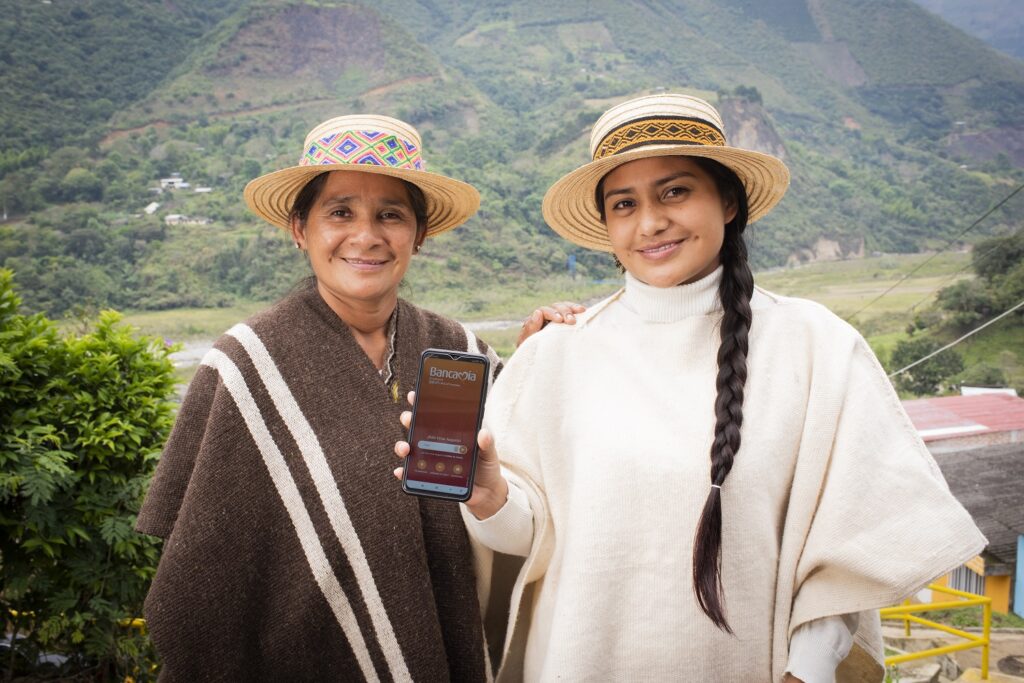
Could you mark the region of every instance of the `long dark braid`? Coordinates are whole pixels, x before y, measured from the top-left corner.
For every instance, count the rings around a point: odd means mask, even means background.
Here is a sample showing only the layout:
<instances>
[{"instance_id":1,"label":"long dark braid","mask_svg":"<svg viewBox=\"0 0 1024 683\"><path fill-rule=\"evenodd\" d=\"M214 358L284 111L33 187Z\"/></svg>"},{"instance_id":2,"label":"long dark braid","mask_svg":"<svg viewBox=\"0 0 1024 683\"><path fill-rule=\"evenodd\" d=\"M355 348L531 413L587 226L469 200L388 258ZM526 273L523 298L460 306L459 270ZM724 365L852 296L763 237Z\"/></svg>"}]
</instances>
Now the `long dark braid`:
<instances>
[{"instance_id":1,"label":"long dark braid","mask_svg":"<svg viewBox=\"0 0 1024 683\"><path fill-rule=\"evenodd\" d=\"M725 226L725 234L720 256L723 271L718 293L724 310L720 326L721 341L717 355L718 371L716 386L714 440L711 449L711 487L696 531L693 556L693 581L695 594L701 608L718 628L733 634L725 615L725 598L721 578L722 538L722 516L721 487L729 473L740 447L749 335L752 319L750 301L753 291L753 279L743 234L746 227L748 212L745 189L734 173L718 163L700 158L694 160L713 178L721 195L737 207L736 217Z\"/></svg>"},{"instance_id":2,"label":"long dark braid","mask_svg":"<svg viewBox=\"0 0 1024 683\"><path fill-rule=\"evenodd\" d=\"M745 188L734 172L718 162L693 155L692 160L712 178L721 197L737 209L736 215L725 227L724 241L719 256L723 271L719 287L719 296L723 309L720 331L721 341L719 348L715 408L716 422L711 454L711 486L695 535L692 567L694 591L700 607L716 626L728 633L733 634L725 616L723 587L721 583L722 509L720 489L729 473L740 447L749 335L752 319L750 301L753 291L753 277L748 262L748 251L743 237L748 219L748 203ZM595 199L602 222L605 217L602 179L595 190Z\"/></svg>"}]
</instances>

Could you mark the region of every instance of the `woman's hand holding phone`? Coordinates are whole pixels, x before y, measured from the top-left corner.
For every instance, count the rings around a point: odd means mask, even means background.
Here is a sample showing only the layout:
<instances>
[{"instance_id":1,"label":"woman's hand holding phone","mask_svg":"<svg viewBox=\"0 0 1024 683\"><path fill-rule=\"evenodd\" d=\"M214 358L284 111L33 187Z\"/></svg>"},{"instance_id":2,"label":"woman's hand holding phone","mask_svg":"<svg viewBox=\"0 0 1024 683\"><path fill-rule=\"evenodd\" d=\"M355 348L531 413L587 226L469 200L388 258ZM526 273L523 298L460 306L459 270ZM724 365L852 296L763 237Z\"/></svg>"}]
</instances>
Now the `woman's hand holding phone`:
<instances>
[{"instance_id":1,"label":"woman's hand holding phone","mask_svg":"<svg viewBox=\"0 0 1024 683\"><path fill-rule=\"evenodd\" d=\"M471 512L479 519L487 519L501 509L508 497L508 484L501 472L499 460L494 448L494 439L487 429L481 429L477 439L479 450L473 489L470 497L465 503ZM394 448L396 456L404 461L410 453L409 441L397 441ZM405 411L400 415L400 420L404 427L409 428L412 415L411 411ZM404 466L395 469L394 474L400 481L403 476ZM409 392L408 399L411 406L415 403L415 392Z\"/></svg>"},{"instance_id":2,"label":"woman's hand holding phone","mask_svg":"<svg viewBox=\"0 0 1024 683\"><path fill-rule=\"evenodd\" d=\"M411 431L408 440L396 443L395 452L404 459L412 455L416 469L396 468L405 493L465 502L478 519L487 519L503 506L508 497L508 485L501 473L491 435L480 429L489 373L489 360L484 356L468 352L430 348L422 352L417 385L423 405L415 406L415 392L408 394L414 410L402 414L402 424ZM574 324L576 315L586 308L570 301L537 308L523 323L517 345L550 322Z\"/></svg>"}]
</instances>

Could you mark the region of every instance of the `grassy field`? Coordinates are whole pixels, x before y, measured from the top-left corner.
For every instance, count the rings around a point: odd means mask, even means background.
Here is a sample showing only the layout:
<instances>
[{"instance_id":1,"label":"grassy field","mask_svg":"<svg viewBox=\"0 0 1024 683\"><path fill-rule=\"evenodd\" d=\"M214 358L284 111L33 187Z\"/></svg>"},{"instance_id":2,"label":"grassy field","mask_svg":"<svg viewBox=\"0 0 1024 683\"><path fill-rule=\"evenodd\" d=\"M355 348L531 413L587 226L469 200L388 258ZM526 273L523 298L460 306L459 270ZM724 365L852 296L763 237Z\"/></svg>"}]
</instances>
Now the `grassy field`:
<instances>
[{"instance_id":1,"label":"grassy field","mask_svg":"<svg viewBox=\"0 0 1024 683\"><path fill-rule=\"evenodd\" d=\"M958 346L967 368L982 362L1002 368L1010 386L1020 389L1024 386L1024 328L1011 326L1012 317L1008 317L983 331L976 336L966 340Z\"/></svg>"},{"instance_id":2,"label":"grassy field","mask_svg":"<svg viewBox=\"0 0 1024 683\"><path fill-rule=\"evenodd\" d=\"M845 318L855 313L928 259L932 255L891 255L836 262L821 262L789 269L769 271L757 274L756 279L760 286L777 293L808 298L828 306L832 311ZM857 316L855 321L863 323L887 314L906 314L911 307L923 301L919 308L932 301L937 290L958 280L972 276L968 267L970 256L965 253L948 253L936 256L908 279Z\"/></svg>"},{"instance_id":3,"label":"grassy field","mask_svg":"<svg viewBox=\"0 0 1024 683\"><path fill-rule=\"evenodd\" d=\"M518 289L473 291L474 310L468 310L463 299L449 295L402 290L399 295L422 307L465 322L488 320L521 320L538 305L562 300L581 301L596 301L615 291L620 286L616 283L596 283L553 276L527 291ZM269 306L272 302L258 301L246 301L233 306L221 308L185 308L157 311L129 311L124 313L125 321L146 334L157 335L173 341L190 341L214 339L234 324Z\"/></svg>"},{"instance_id":4,"label":"grassy field","mask_svg":"<svg viewBox=\"0 0 1024 683\"><path fill-rule=\"evenodd\" d=\"M540 305L561 301L596 302L614 292L621 286L621 282L596 282L579 279L574 280L566 276L553 276L533 283L528 287L483 288L472 291L473 310L468 310L465 301L465 297L454 297L450 294L412 291L403 295L415 304L467 323L484 320L501 320L520 321Z\"/></svg>"},{"instance_id":5,"label":"grassy field","mask_svg":"<svg viewBox=\"0 0 1024 683\"><path fill-rule=\"evenodd\" d=\"M932 258L931 254L890 255L838 262L821 262L794 268L760 273L755 277L759 285L775 293L806 298L819 302L859 328L881 359L887 359L897 342L909 338L906 329L917 313L927 308L934 300L938 289L973 276L969 268L970 255L966 253L945 253ZM900 280L919 267L905 282Z\"/></svg>"},{"instance_id":6,"label":"grassy field","mask_svg":"<svg viewBox=\"0 0 1024 683\"><path fill-rule=\"evenodd\" d=\"M509 328L497 330L483 330L477 332L478 337L482 339L496 351L502 358L506 359L511 356L515 349L515 344L519 333L520 327L517 325Z\"/></svg>"},{"instance_id":7,"label":"grassy field","mask_svg":"<svg viewBox=\"0 0 1024 683\"><path fill-rule=\"evenodd\" d=\"M929 255L886 256L833 263L819 263L797 268L758 274L759 285L778 293L809 298L822 303L841 316L850 319L865 336L878 356L885 361L899 341L909 338L907 326L934 301L937 290L973 276L969 267L970 255L965 253L940 254L929 261ZM963 356L965 370L984 362L1001 368L1011 387L1024 387L1024 330L1008 318L957 345L957 350ZM870 303L908 273L924 263L914 274L876 302ZM944 341L953 341L957 334L948 332Z\"/></svg>"},{"instance_id":8,"label":"grassy field","mask_svg":"<svg viewBox=\"0 0 1024 683\"><path fill-rule=\"evenodd\" d=\"M235 306L224 308L187 308L158 311L125 312L125 322L137 327L144 334L160 336L166 340L175 342L201 341L214 339L235 324L267 306L267 302L246 302Z\"/></svg>"},{"instance_id":9,"label":"grassy field","mask_svg":"<svg viewBox=\"0 0 1024 683\"><path fill-rule=\"evenodd\" d=\"M931 258L927 255L888 255L857 260L816 263L788 269L756 273L757 284L776 293L813 299L845 318L857 313L851 321L863 332L878 355L886 359L897 342L908 337L906 329L916 312L928 307L939 289L971 275L967 253L950 253ZM477 334L506 358L513 353L521 319L540 304L566 300L594 303L619 288L616 282L595 283L554 276L527 288L483 289L472 293L474 311L467 310L466 298L403 287L402 295L425 307L467 322L496 319L510 323L505 328L480 330ZM265 302L248 301L229 308L128 312L124 319L144 332L177 342L199 342L212 340L235 323L269 305ZM983 361L1000 365L1014 386L1024 385L1024 354L1021 350L1020 330L1001 323L959 346L967 368ZM895 284L908 273L920 267L912 276L863 310L873 300Z\"/></svg>"}]
</instances>

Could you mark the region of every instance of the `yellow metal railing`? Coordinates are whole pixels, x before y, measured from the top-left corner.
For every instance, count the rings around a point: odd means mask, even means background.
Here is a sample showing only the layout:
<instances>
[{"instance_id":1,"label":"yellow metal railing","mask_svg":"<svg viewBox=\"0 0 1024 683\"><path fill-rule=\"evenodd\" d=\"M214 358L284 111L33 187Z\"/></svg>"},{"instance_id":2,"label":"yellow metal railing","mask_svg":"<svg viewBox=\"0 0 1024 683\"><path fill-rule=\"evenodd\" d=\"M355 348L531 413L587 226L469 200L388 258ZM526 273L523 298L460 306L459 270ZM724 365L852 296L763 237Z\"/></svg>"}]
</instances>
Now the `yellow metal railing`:
<instances>
[{"instance_id":1,"label":"yellow metal railing","mask_svg":"<svg viewBox=\"0 0 1024 683\"><path fill-rule=\"evenodd\" d=\"M906 654L892 656L885 659L886 667L906 662L974 648L981 648L981 676L983 680L988 680L991 623L992 617L991 598L970 593L931 583L928 589L963 599L925 604L910 604L909 600L898 606L880 609L881 619L900 620L904 621L906 636L911 634L911 622L957 636L967 641ZM983 614L981 635L974 634L917 616L917 614L932 611L975 607L981 605Z\"/></svg>"}]
</instances>

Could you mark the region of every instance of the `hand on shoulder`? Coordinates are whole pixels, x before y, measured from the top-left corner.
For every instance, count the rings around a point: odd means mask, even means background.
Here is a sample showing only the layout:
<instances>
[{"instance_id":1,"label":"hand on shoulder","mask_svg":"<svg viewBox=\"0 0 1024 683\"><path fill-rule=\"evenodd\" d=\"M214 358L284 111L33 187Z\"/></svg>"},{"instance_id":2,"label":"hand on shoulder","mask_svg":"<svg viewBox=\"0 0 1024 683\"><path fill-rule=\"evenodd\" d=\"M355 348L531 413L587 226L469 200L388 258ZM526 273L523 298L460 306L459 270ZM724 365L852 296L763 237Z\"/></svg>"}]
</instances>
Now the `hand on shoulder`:
<instances>
[{"instance_id":1,"label":"hand on shoulder","mask_svg":"<svg viewBox=\"0 0 1024 683\"><path fill-rule=\"evenodd\" d=\"M516 347L520 346L526 339L542 329L550 322L574 325L576 321L575 316L586 311L586 307L580 304L571 302L557 302L548 306L542 306L537 308L523 321L521 330L516 343Z\"/></svg>"}]
</instances>

